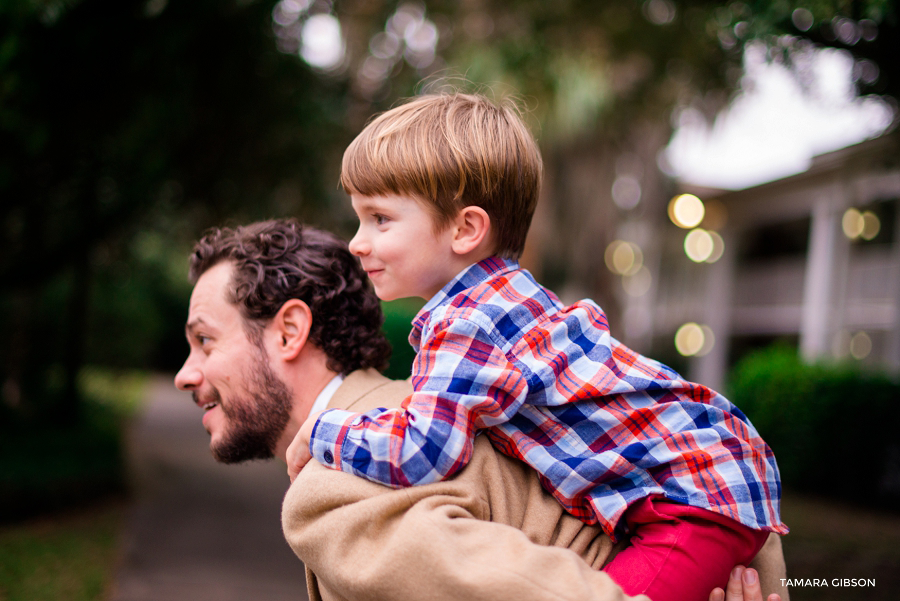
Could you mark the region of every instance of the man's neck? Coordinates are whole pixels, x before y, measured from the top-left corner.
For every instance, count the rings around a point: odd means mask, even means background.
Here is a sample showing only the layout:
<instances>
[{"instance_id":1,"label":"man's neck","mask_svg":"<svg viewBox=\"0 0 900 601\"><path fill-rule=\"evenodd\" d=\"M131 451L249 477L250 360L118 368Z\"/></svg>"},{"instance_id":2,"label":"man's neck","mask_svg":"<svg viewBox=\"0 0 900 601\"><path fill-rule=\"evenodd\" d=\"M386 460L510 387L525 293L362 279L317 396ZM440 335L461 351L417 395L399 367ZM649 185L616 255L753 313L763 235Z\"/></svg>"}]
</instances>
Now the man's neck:
<instances>
[{"instance_id":1,"label":"man's neck","mask_svg":"<svg viewBox=\"0 0 900 601\"><path fill-rule=\"evenodd\" d=\"M276 457L284 461L287 448L312 410L313 405L316 399L325 388L338 374L327 367L327 356L321 350L307 347L303 350L298 358L285 366L284 380L292 392L292 406L289 420L274 451Z\"/></svg>"}]
</instances>

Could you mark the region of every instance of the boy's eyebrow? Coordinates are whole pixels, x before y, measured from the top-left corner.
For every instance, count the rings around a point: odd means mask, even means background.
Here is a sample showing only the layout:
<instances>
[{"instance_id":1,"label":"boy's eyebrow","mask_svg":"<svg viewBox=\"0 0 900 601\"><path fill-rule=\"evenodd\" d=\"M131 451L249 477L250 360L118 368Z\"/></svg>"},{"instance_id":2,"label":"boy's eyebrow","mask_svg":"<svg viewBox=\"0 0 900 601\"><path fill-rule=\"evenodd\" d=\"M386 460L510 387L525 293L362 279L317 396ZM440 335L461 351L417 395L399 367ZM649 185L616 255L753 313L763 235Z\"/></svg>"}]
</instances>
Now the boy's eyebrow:
<instances>
[{"instance_id":1,"label":"boy's eyebrow","mask_svg":"<svg viewBox=\"0 0 900 601\"><path fill-rule=\"evenodd\" d=\"M368 210L378 206L377 200L368 197L362 200L361 200L356 203L357 208L363 210Z\"/></svg>"},{"instance_id":2,"label":"boy's eyebrow","mask_svg":"<svg viewBox=\"0 0 900 601\"><path fill-rule=\"evenodd\" d=\"M360 209L364 210L379 209L384 207L385 201L376 196L366 196L354 201L354 205Z\"/></svg>"}]
</instances>

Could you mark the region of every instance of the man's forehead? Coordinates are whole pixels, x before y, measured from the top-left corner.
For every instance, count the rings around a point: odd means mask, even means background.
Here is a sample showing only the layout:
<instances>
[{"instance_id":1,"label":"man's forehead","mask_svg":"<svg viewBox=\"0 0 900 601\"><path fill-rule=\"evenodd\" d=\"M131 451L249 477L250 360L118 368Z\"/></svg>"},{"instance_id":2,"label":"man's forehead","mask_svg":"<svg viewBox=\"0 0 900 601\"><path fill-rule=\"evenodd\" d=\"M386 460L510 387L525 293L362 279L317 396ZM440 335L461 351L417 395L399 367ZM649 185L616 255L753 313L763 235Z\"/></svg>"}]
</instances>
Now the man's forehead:
<instances>
[{"instance_id":1,"label":"man's forehead","mask_svg":"<svg viewBox=\"0 0 900 601\"><path fill-rule=\"evenodd\" d=\"M211 297L219 297L224 298L224 291L231 281L233 267L231 263L227 262L221 262L214 265L202 273L199 277L194 287L192 294L192 303L195 299L200 300L204 300Z\"/></svg>"},{"instance_id":2,"label":"man's forehead","mask_svg":"<svg viewBox=\"0 0 900 601\"><path fill-rule=\"evenodd\" d=\"M212 325L210 322L230 317L232 313L239 313L237 308L232 303L228 302L226 293L231 281L232 267L230 263L219 263L206 271L199 277L191 296L187 328L191 329L197 325Z\"/></svg>"}]
</instances>

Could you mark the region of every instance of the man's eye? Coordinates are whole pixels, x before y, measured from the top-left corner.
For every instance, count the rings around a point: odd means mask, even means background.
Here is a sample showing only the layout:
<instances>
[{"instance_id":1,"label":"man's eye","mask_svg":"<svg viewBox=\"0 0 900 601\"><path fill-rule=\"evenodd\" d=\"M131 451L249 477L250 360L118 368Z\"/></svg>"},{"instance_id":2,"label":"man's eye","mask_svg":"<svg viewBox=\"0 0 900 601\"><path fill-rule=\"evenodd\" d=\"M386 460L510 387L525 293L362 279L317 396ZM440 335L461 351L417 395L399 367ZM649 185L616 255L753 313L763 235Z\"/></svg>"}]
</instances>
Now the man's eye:
<instances>
[{"instance_id":1,"label":"man's eye","mask_svg":"<svg viewBox=\"0 0 900 601\"><path fill-rule=\"evenodd\" d=\"M202 346L205 346L210 340L210 338L202 335L198 335L197 338L198 343Z\"/></svg>"}]
</instances>

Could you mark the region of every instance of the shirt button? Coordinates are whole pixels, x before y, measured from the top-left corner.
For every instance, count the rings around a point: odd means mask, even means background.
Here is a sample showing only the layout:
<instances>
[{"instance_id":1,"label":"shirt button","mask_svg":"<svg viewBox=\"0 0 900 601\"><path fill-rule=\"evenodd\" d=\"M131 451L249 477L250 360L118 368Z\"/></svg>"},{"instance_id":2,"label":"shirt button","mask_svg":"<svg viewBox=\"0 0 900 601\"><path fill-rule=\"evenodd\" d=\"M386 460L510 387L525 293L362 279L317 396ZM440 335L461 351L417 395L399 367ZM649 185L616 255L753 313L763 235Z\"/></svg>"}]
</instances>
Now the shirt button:
<instances>
[{"instance_id":1,"label":"shirt button","mask_svg":"<svg viewBox=\"0 0 900 601\"><path fill-rule=\"evenodd\" d=\"M326 463L330 464L334 462L333 454L329 451L326 450L324 453L323 458Z\"/></svg>"}]
</instances>

